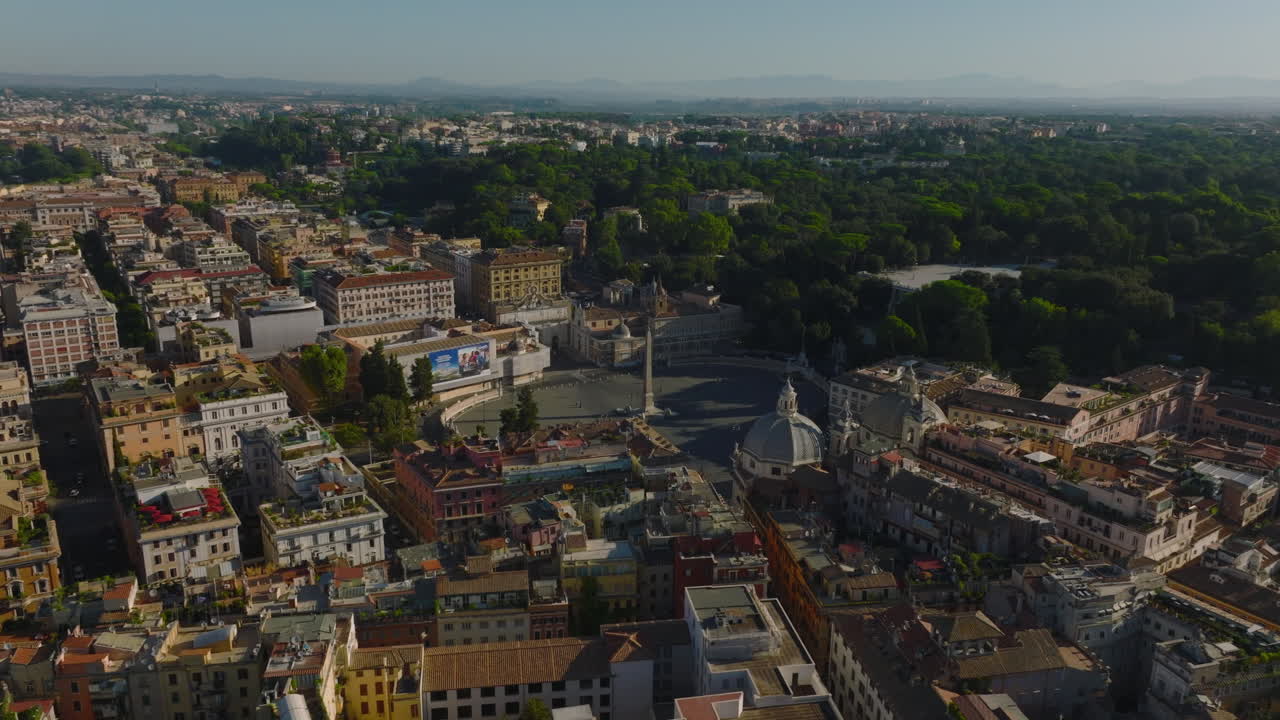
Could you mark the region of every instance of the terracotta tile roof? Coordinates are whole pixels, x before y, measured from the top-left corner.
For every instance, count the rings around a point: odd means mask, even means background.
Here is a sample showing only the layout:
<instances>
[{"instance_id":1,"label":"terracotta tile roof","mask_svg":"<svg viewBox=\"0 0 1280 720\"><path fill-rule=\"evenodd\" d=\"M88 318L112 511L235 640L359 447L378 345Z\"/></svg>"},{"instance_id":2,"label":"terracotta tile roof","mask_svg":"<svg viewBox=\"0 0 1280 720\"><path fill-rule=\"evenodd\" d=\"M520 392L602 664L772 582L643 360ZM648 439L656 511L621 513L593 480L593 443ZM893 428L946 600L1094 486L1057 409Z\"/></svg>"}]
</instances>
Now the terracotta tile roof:
<instances>
[{"instance_id":1,"label":"terracotta tile roof","mask_svg":"<svg viewBox=\"0 0 1280 720\"><path fill-rule=\"evenodd\" d=\"M1013 647L1001 647L993 654L959 658L955 660L956 666L956 677L962 680L997 677L1065 668L1066 663L1050 632L1044 629L1019 631L1015 636L1018 645Z\"/></svg>"},{"instance_id":2,"label":"terracotta tile roof","mask_svg":"<svg viewBox=\"0 0 1280 720\"><path fill-rule=\"evenodd\" d=\"M520 570L514 571L494 572L472 578L443 578L437 581L437 596L444 597L453 595L499 593L528 591L528 571Z\"/></svg>"},{"instance_id":3,"label":"terracotta tile roof","mask_svg":"<svg viewBox=\"0 0 1280 720\"><path fill-rule=\"evenodd\" d=\"M383 273L355 276L342 276L341 281L336 285L337 289L350 289L376 286L450 280L454 278L452 274L438 270L427 270L421 271L394 273Z\"/></svg>"},{"instance_id":4,"label":"terracotta tile roof","mask_svg":"<svg viewBox=\"0 0 1280 720\"><path fill-rule=\"evenodd\" d=\"M676 700L677 717L683 720L720 720L720 715L716 712L714 705L721 702L742 701L743 692L734 692L725 694L680 698Z\"/></svg>"},{"instance_id":5,"label":"terracotta tile roof","mask_svg":"<svg viewBox=\"0 0 1280 720\"><path fill-rule=\"evenodd\" d=\"M927 615L922 619L937 628L947 642L967 642L977 640L1002 638L1004 633L992 620L983 613L979 611L940 615Z\"/></svg>"},{"instance_id":6,"label":"terracotta tile roof","mask_svg":"<svg viewBox=\"0 0 1280 720\"><path fill-rule=\"evenodd\" d=\"M352 580L358 580L363 578L363 569L358 567L339 567L334 570L334 576L335 580L343 581Z\"/></svg>"},{"instance_id":7,"label":"terracotta tile roof","mask_svg":"<svg viewBox=\"0 0 1280 720\"><path fill-rule=\"evenodd\" d=\"M420 663L423 647L415 644L403 645L358 649L353 652L347 667L351 670L375 669L383 667L399 668L408 663Z\"/></svg>"},{"instance_id":8,"label":"terracotta tile roof","mask_svg":"<svg viewBox=\"0 0 1280 720\"><path fill-rule=\"evenodd\" d=\"M556 638L550 639L462 646L427 648L424 653L423 691L432 691L561 681L603 677L610 675L610 658L616 650L605 639Z\"/></svg>"}]
</instances>

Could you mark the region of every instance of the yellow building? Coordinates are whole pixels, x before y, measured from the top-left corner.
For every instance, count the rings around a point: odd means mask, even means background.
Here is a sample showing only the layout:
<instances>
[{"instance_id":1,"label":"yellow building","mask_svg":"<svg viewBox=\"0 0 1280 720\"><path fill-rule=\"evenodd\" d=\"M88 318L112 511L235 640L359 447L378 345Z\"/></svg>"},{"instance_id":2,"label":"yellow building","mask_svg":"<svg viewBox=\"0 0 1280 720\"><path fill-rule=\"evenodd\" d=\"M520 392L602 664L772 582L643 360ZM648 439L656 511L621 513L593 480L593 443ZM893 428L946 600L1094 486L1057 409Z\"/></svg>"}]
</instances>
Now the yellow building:
<instances>
[{"instance_id":1,"label":"yellow building","mask_svg":"<svg viewBox=\"0 0 1280 720\"><path fill-rule=\"evenodd\" d=\"M34 611L58 589L60 575L58 565L60 550L55 521L46 514L37 516L38 507L43 506L48 497L48 487L43 472L38 468L39 456L37 452L36 463L22 468L6 467L0 474L0 621L8 621Z\"/></svg>"},{"instance_id":2,"label":"yellow building","mask_svg":"<svg viewBox=\"0 0 1280 720\"><path fill-rule=\"evenodd\" d=\"M559 298L562 292L562 258L552 253L533 249L505 250L492 249L475 255L471 258L471 273L472 307L488 315L492 315L492 304L518 303L522 300L536 298Z\"/></svg>"},{"instance_id":3,"label":"yellow building","mask_svg":"<svg viewBox=\"0 0 1280 720\"><path fill-rule=\"evenodd\" d=\"M349 720L417 720L421 717L420 706L421 701L420 692L423 652L423 646L414 644L396 646L358 649L353 652L345 670L344 685L344 701L345 717Z\"/></svg>"},{"instance_id":4,"label":"yellow building","mask_svg":"<svg viewBox=\"0 0 1280 720\"><path fill-rule=\"evenodd\" d=\"M594 581L598 589L598 596L605 601L610 610L627 610L635 608L638 602L636 554L630 543L623 541L611 541L600 539L587 539L579 532L565 537L560 558L560 575L564 591L571 603L582 597L585 584Z\"/></svg>"}]
</instances>

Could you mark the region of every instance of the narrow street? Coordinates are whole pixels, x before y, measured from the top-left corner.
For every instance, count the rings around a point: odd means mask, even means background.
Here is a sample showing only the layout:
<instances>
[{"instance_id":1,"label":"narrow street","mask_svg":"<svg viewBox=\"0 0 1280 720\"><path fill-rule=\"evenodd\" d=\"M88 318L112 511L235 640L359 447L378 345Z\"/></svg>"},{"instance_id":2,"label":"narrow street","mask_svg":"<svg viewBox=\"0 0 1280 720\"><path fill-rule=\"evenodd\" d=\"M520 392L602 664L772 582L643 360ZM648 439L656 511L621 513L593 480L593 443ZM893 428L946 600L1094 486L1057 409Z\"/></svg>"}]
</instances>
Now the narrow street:
<instances>
[{"instance_id":1,"label":"narrow street","mask_svg":"<svg viewBox=\"0 0 1280 720\"><path fill-rule=\"evenodd\" d=\"M57 524L63 554L60 564L65 582L100 577L109 574L116 576L132 574L122 541L111 496L111 483L100 464L80 393L67 393L33 401L36 430L41 438L41 462L53 488L49 503L51 513Z\"/></svg>"}]
</instances>

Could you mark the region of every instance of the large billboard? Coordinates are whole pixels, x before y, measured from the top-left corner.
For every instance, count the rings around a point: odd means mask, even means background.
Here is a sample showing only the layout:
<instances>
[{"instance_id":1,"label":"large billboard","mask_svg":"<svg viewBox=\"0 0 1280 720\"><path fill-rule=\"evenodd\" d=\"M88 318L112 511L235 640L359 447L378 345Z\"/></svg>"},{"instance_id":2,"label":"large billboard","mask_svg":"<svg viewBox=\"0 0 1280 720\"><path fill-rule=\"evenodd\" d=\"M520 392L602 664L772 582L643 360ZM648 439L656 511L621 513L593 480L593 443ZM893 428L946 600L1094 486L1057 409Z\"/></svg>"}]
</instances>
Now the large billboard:
<instances>
[{"instance_id":1,"label":"large billboard","mask_svg":"<svg viewBox=\"0 0 1280 720\"><path fill-rule=\"evenodd\" d=\"M429 356L433 372L434 381L438 382L479 375L488 371L490 367L489 343L481 343L430 352Z\"/></svg>"}]
</instances>

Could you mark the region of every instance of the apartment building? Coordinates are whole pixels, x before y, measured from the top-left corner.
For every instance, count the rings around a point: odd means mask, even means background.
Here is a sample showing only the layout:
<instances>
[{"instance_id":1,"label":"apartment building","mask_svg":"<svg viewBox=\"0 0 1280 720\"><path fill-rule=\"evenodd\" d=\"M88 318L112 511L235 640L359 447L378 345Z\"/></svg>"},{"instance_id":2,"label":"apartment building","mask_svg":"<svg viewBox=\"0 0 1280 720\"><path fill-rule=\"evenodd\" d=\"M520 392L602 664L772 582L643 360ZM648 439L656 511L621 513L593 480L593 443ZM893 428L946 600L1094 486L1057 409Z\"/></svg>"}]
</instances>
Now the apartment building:
<instances>
[{"instance_id":1,"label":"apartment building","mask_svg":"<svg viewBox=\"0 0 1280 720\"><path fill-rule=\"evenodd\" d=\"M817 513L749 507L745 511L759 533L769 564L771 592L779 601L820 669L825 668L829 660L830 626L833 617L859 605L894 602L900 597L900 591L894 574L879 566L878 561L854 549L843 553L834 544L830 524Z\"/></svg>"},{"instance_id":2,"label":"apartment building","mask_svg":"<svg viewBox=\"0 0 1280 720\"><path fill-rule=\"evenodd\" d=\"M149 585L178 580L194 595L211 585L219 589L224 581L232 581L242 568L239 538L240 520L224 494L215 484L208 466L202 461L181 457L145 460L120 469L122 483L116 487L129 556L143 581Z\"/></svg>"},{"instance_id":3,"label":"apartment building","mask_svg":"<svg viewBox=\"0 0 1280 720\"><path fill-rule=\"evenodd\" d=\"M279 224L288 224L297 220L301 213L291 201L272 201L253 198L247 198L237 203L226 205L216 205L210 209L209 222L217 231L228 237L232 237L232 224L238 219L269 221L273 221Z\"/></svg>"},{"instance_id":4,"label":"apartment building","mask_svg":"<svg viewBox=\"0 0 1280 720\"><path fill-rule=\"evenodd\" d=\"M198 240L187 240L174 244L171 249L174 259L184 267L213 271L242 269L248 267L252 262L248 254L240 247L230 242L223 236L215 236L210 238Z\"/></svg>"},{"instance_id":5,"label":"apartment building","mask_svg":"<svg viewBox=\"0 0 1280 720\"><path fill-rule=\"evenodd\" d=\"M420 689L423 666L423 646L418 644L371 648L359 648L352 653L344 670L344 711L348 720L413 720L422 716L420 711L422 700Z\"/></svg>"},{"instance_id":6,"label":"apartment building","mask_svg":"<svg viewBox=\"0 0 1280 720\"><path fill-rule=\"evenodd\" d=\"M59 382L76 376L77 366L85 362L110 355L120 348L120 337L117 330L115 305L104 298L90 278L82 276L74 279L68 277L66 286L48 287L17 300L17 321L22 331L32 383L38 385Z\"/></svg>"},{"instance_id":7,"label":"apartment building","mask_svg":"<svg viewBox=\"0 0 1280 720\"><path fill-rule=\"evenodd\" d=\"M171 385L158 379L146 381L132 377L100 377L90 379L85 386L91 423L97 430L96 439L104 466L111 472L123 461L136 462L145 457L157 458L204 454L203 433L197 428L185 426L184 411L178 405L176 395Z\"/></svg>"},{"instance_id":8,"label":"apartment building","mask_svg":"<svg viewBox=\"0 0 1280 720\"><path fill-rule=\"evenodd\" d=\"M48 483L39 468L38 452L35 461L18 467L8 464L0 474L0 621L23 618L49 600L61 585L61 574L59 570L60 548L56 523L48 514L40 512L48 495Z\"/></svg>"},{"instance_id":9,"label":"apartment building","mask_svg":"<svg viewBox=\"0 0 1280 720\"><path fill-rule=\"evenodd\" d=\"M559 298L562 294L562 259L554 253L528 248L488 249L471 256L469 260L471 275L470 282L472 293L469 306L492 320L496 320L495 307L507 303L531 303L544 298Z\"/></svg>"},{"instance_id":10,"label":"apartment building","mask_svg":"<svg viewBox=\"0 0 1280 720\"><path fill-rule=\"evenodd\" d=\"M15 416L29 419L31 413L30 390L30 382L28 372L16 361L0 361L0 416L7 417Z\"/></svg>"},{"instance_id":11,"label":"apartment building","mask_svg":"<svg viewBox=\"0 0 1280 720\"><path fill-rule=\"evenodd\" d=\"M270 703L290 695L301 695L305 706L318 708L329 718L339 717L339 669L341 664L351 657L357 648L351 619L327 614L285 614L264 619L261 624L265 665L262 671L263 701Z\"/></svg>"},{"instance_id":12,"label":"apartment building","mask_svg":"<svg viewBox=\"0 0 1280 720\"><path fill-rule=\"evenodd\" d=\"M1229 468L1210 461L1201 461L1192 466L1191 470L1215 482L1220 488L1219 508L1223 517L1235 525L1243 527L1250 525L1259 519L1271 515L1274 511L1280 490L1275 472L1264 474Z\"/></svg>"},{"instance_id":13,"label":"apartment building","mask_svg":"<svg viewBox=\"0 0 1280 720\"><path fill-rule=\"evenodd\" d=\"M818 717L836 716L831 696L806 648L777 600L760 598L747 586L688 587L685 592L685 620L691 641L694 687L698 695L741 692L743 706L760 709L764 718L770 713L785 717L796 708L813 710L827 706Z\"/></svg>"},{"instance_id":14,"label":"apartment building","mask_svg":"<svg viewBox=\"0 0 1280 720\"><path fill-rule=\"evenodd\" d=\"M558 561L562 587L571 602L583 596L583 584L591 578L597 586L599 598L606 603L611 611L631 611L638 608L637 579L637 555L629 542L600 539L587 539L582 532L567 534L562 538Z\"/></svg>"},{"instance_id":15,"label":"apartment building","mask_svg":"<svg viewBox=\"0 0 1280 720\"><path fill-rule=\"evenodd\" d=\"M1023 597L1022 607L1033 613L1039 624L1095 655L1111 669L1113 680L1140 674L1140 648L1145 618L1143 611L1148 599L1165 585L1165 576L1145 569L1131 570L1104 563L1077 563L1062 559L1052 563L1015 567L1011 574L1011 586ZM993 593L985 611L1000 622L1013 623L1018 601L995 610L998 593Z\"/></svg>"},{"instance_id":16,"label":"apartment building","mask_svg":"<svg viewBox=\"0 0 1280 720\"><path fill-rule=\"evenodd\" d=\"M129 705L142 717L186 718L196 720L201 717L212 718L218 713L227 720L253 718L262 698L261 639L258 624L232 624L210 627L181 627L175 621L169 627L163 644L149 663L133 663L128 681Z\"/></svg>"},{"instance_id":17,"label":"apartment building","mask_svg":"<svg viewBox=\"0 0 1280 720\"><path fill-rule=\"evenodd\" d=\"M173 366L172 373L176 396L180 405L188 411L183 423L190 429L201 431L206 455L214 459L240 454L240 434L243 430L283 421L289 416L290 408L287 396L277 385L243 357L225 354L220 354L201 363Z\"/></svg>"},{"instance_id":18,"label":"apartment building","mask_svg":"<svg viewBox=\"0 0 1280 720\"><path fill-rule=\"evenodd\" d=\"M528 572L524 570L490 572L464 577L440 577L436 583L436 596L442 611L437 618L437 632L438 644L445 646L481 644L493 642L522 641L530 638L530 592Z\"/></svg>"},{"instance_id":19,"label":"apartment building","mask_svg":"<svg viewBox=\"0 0 1280 720\"><path fill-rule=\"evenodd\" d=\"M427 648L424 652L423 695L423 719L436 720L517 716L529 700L537 698L552 710L587 704L599 720L646 720L652 716L652 699L648 694L651 683L652 661L648 653L620 638L558 638L478 645Z\"/></svg>"},{"instance_id":20,"label":"apartment building","mask_svg":"<svg viewBox=\"0 0 1280 720\"><path fill-rule=\"evenodd\" d=\"M412 524L416 533L423 539L453 541L470 539L472 530L488 524L497 524L501 514L503 480L493 469L476 465L472 459L458 453L456 448L434 449L424 445L395 450L396 475L406 510L397 514Z\"/></svg>"},{"instance_id":21,"label":"apartment building","mask_svg":"<svg viewBox=\"0 0 1280 720\"><path fill-rule=\"evenodd\" d=\"M1057 642L1047 629L1019 630L1008 636L982 612L924 613L903 604L882 611L842 615L832 627L831 687L842 716L848 720L899 720L946 716L948 705L962 688L983 687L989 693L1008 695L1013 709L1032 718L1067 717L1100 698L1107 688L1107 669L1075 645Z\"/></svg>"},{"instance_id":22,"label":"apartment building","mask_svg":"<svg viewBox=\"0 0 1280 720\"><path fill-rule=\"evenodd\" d=\"M1252 442L1280 445L1280 404L1245 397L1228 393L1205 394L1197 398L1191 411L1190 432L1196 436L1220 437L1237 444Z\"/></svg>"},{"instance_id":23,"label":"apartment building","mask_svg":"<svg viewBox=\"0 0 1280 720\"><path fill-rule=\"evenodd\" d=\"M1089 412L1079 407L1058 404L979 390L966 389L961 391L947 408L947 417L950 422L961 425L970 425L985 422L1000 423L1010 430L1041 434L1074 443L1083 442L1089 431Z\"/></svg>"},{"instance_id":24,"label":"apartment building","mask_svg":"<svg viewBox=\"0 0 1280 720\"><path fill-rule=\"evenodd\" d=\"M385 538L382 521L388 516L367 494L361 485L351 484L349 472L359 473L344 457L338 461L325 461L315 470L306 474L316 477L313 494L264 504L258 506L266 560L280 567L292 567L309 562L330 561L340 558L353 565L381 562L385 559Z\"/></svg>"},{"instance_id":25,"label":"apartment building","mask_svg":"<svg viewBox=\"0 0 1280 720\"><path fill-rule=\"evenodd\" d=\"M380 321L404 317L450 318L455 315L453 276L438 270L403 272L382 272L365 275L357 275L331 270L317 272L314 277L314 294L329 324L343 324Z\"/></svg>"}]
</instances>

